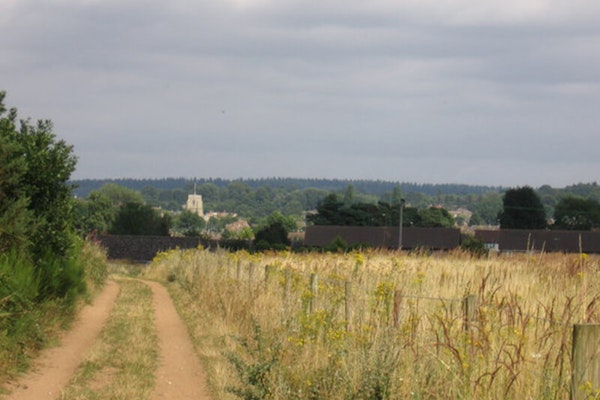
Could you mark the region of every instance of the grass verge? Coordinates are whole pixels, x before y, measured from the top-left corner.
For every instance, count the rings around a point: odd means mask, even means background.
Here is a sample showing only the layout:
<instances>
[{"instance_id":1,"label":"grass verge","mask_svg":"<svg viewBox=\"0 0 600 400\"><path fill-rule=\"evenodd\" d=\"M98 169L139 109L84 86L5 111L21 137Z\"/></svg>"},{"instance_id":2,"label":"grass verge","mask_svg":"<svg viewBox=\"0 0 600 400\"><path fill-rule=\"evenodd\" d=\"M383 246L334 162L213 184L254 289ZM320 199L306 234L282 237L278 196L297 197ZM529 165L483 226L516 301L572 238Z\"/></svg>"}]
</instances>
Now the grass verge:
<instances>
[{"instance_id":1,"label":"grass verge","mask_svg":"<svg viewBox=\"0 0 600 400\"><path fill-rule=\"evenodd\" d=\"M107 262L105 252L93 243L80 241L77 245L72 254L63 264L48 262L59 270L66 269L76 272L77 282L72 289L66 285L63 295L41 297L44 281L37 270L40 266L35 264L27 257L16 252L0 253L0 383L9 381L28 369L31 361L42 349L55 343L61 331L69 326L77 312L85 301L90 301L102 287L107 275Z\"/></svg>"}]
</instances>

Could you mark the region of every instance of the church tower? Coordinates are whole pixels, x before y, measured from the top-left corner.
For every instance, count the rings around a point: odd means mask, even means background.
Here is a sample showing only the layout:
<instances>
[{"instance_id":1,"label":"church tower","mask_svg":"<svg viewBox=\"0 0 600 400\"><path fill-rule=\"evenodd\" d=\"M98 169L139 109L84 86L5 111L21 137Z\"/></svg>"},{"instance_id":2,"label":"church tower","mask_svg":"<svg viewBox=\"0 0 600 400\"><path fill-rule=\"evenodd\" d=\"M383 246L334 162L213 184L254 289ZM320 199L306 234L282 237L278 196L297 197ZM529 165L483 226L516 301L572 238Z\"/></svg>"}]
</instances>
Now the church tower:
<instances>
[{"instance_id":1,"label":"church tower","mask_svg":"<svg viewBox=\"0 0 600 400\"><path fill-rule=\"evenodd\" d=\"M204 215L203 210L203 204L202 195L196 194L196 185L194 185L194 194L189 194L188 197L187 202L184 208L196 214L201 217Z\"/></svg>"}]
</instances>

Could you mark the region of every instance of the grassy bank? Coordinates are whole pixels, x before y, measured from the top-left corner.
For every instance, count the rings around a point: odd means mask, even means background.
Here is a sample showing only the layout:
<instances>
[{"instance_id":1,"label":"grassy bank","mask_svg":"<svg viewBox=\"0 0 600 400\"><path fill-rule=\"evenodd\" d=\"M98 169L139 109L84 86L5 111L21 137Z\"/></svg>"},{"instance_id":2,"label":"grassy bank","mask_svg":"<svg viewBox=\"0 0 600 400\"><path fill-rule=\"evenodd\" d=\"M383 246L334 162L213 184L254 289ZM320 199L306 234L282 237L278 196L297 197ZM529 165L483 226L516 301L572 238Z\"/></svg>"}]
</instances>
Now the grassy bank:
<instances>
[{"instance_id":1,"label":"grassy bank","mask_svg":"<svg viewBox=\"0 0 600 400\"><path fill-rule=\"evenodd\" d=\"M211 382L221 399L496 399L500 398L569 399L571 373L570 350L573 323L600 323L600 266L598 258L586 255L538 254L517 254L477 260L461 252L439 256L373 252L344 254L300 254L276 253L263 255L189 250L160 254L145 273L147 277L171 283L170 290L192 333L199 353L207 366Z\"/></svg>"},{"instance_id":2,"label":"grassy bank","mask_svg":"<svg viewBox=\"0 0 600 400\"><path fill-rule=\"evenodd\" d=\"M92 243L78 242L66 259L57 260L50 258L44 259L44 266L36 265L25 256L12 252L0 255L0 382L4 382L27 368L31 359L43 348L54 342L60 331L69 325L78 309L84 301L91 299L96 291L103 285L107 275L107 265L105 253ZM55 295L47 295L50 290Z\"/></svg>"}]
</instances>

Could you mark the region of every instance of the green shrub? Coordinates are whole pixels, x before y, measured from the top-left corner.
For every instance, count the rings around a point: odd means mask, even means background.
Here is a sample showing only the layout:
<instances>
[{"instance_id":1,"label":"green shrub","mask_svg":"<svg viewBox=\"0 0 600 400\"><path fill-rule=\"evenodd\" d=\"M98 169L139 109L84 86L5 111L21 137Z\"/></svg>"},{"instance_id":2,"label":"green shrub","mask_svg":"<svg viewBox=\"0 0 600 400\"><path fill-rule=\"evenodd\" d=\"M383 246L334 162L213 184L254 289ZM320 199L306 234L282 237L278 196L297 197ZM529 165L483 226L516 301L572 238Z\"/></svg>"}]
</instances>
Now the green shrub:
<instances>
[{"instance_id":1,"label":"green shrub","mask_svg":"<svg viewBox=\"0 0 600 400\"><path fill-rule=\"evenodd\" d=\"M79 254L75 253L80 249L70 249L67 257L59 257L49 254L39 261L36 267L36 275L40 283L39 291L37 300L41 302L52 299L64 300L66 304L73 304L79 295L83 295L86 290L85 275L84 266Z\"/></svg>"},{"instance_id":2,"label":"green shrub","mask_svg":"<svg viewBox=\"0 0 600 400\"><path fill-rule=\"evenodd\" d=\"M67 257L47 257L43 262L36 264L27 256L15 250L0 254L0 381L4 381L18 371L24 370L33 356L57 335L60 328L66 326L73 318L77 303L86 292L88 284L94 289L103 285L107 275L107 266L105 254L99 247L91 243L77 240L75 245L69 251Z\"/></svg>"},{"instance_id":3,"label":"green shrub","mask_svg":"<svg viewBox=\"0 0 600 400\"><path fill-rule=\"evenodd\" d=\"M474 237L469 235L464 235L461 240L461 249L465 251L469 252L474 256L479 257L487 255L489 251L485 247L485 245L483 241Z\"/></svg>"}]
</instances>

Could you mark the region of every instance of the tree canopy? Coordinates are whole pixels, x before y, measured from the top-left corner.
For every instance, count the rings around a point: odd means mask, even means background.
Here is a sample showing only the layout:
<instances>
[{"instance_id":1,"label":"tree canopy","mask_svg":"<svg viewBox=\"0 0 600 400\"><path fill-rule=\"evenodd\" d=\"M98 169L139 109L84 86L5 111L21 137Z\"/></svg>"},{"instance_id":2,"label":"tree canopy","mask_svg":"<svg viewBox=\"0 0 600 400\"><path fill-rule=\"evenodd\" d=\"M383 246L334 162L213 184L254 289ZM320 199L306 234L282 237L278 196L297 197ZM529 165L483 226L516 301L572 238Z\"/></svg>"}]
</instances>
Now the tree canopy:
<instances>
[{"instance_id":1,"label":"tree canopy","mask_svg":"<svg viewBox=\"0 0 600 400\"><path fill-rule=\"evenodd\" d=\"M541 202L540 198L532 188L527 186L507 190L503 198L503 210L499 215L500 229L544 229L547 225L545 209Z\"/></svg>"},{"instance_id":2,"label":"tree canopy","mask_svg":"<svg viewBox=\"0 0 600 400\"><path fill-rule=\"evenodd\" d=\"M72 146L55 136L51 120L43 120L33 123L27 119L17 121L17 112L15 108L8 109L4 106L5 92L0 92L0 257L7 256L17 260L20 265L31 264L30 289L35 292L35 300L40 302L47 299L74 299L76 295L84 291L83 266L78 264L79 249L74 227L72 189L69 180L77 162Z\"/></svg>"},{"instance_id":3,"label":"tree canopy","mask_svg":"<svg viewBox=\"0 0 600 400\"><path fill-rule=\"evenodd\" d=\"M147 205L133 202L125 204L120 208L112 225L109 231L111 234L146 235L168 236L171 222L168 215L161 215L151 207Z\"/></svg>"},{"instance_id":4,"label":"tree canopy","mask_svg":"<svg viewBox=\"0 0 600 400\"><path fill-rule=\"evenodd\" d=\"M58 140L53 132L52 122L48 120L41 120L34 124L27 120L16 122L17 114L16 109L7 110L3 103L6 92L0 92L0 167L1 183L0 206L2 210L2 219L12 220L12 225L3 225L3 235L13 237L7 242L24 244L29 241L30 250L35 257L39 257L48 252L61 256L66 254L72 242L71 237L73 230L71 186L68 182L77 162L72 146L62 140ZM32 224L26 228L22 224ZM11 229L11 233L5 231Z\"/></svg>"},{"instance_id":5,"label":"tree canopy","mask_svg":"<svg viewBox=\"0 0 600 400\"><path fill-rule=\"evenodd\" d=\"M555 207L554 218L554 224L553 228L557 229L576 230L588 230L600 227L600 203L593 199L586 199L581 197L569 196L560 200Z\"/></svg>"},{"instance_id":6,"label":"tree canopy","mask_svg":"<svg viewBox=\"0 0 600 400\"><path fill-rule=\"evenodd\" d=\"M335 194L329 194L317 207L317 212L307 216L307 220L317 225L360 226L398 226L400 219L400 204L391 204L383 202L373 203L353 203L349 205L343 201ZM403 226L430 227L454 227L454 220L447 210L439 207L430 207L420 210L414 207L403 207Z\"/></svg>"}]
</instances>

